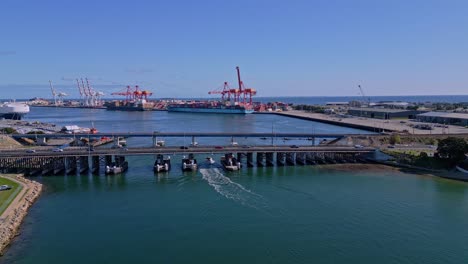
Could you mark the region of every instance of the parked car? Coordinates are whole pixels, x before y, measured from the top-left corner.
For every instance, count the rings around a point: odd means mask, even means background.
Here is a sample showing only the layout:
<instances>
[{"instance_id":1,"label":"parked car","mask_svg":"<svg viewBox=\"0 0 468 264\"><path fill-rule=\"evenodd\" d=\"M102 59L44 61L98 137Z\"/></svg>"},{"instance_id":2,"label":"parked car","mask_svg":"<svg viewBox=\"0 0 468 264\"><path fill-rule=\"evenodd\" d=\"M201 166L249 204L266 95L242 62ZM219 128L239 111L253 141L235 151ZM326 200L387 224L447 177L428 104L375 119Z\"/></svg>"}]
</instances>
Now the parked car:
<instances>
[{"instance_id":1,"label":"parked car","mask_svg":"<svg viewBox=\"0 0 468 264\"><path fill-rule=\"evenodd\" d=\"M358 144L353 146L356 148L364 148L364 146Z\"/></svg>"},{"instance_id":2,"label":"parked car","mask_svg":"<svg viewBox=\"0 0 468 264\"><path fill-rule=\"evenodd\" d=\"M1 185L0 187L0 191L7 190L11 189L12 187L8 185Z\"/></svg>"},{"instance_id":3,"label":"parked car","mask_svg":"<svg viewBox=\"0 0 468 264\"><path fill-rule=\"evenodd\" d=\"M63 149L59 148L55 148L51 151L56 152L63 152Z\"/></svg>"},{"instance_id":4,"label":"parked car","mask_svg":"<svg viewBox=\"0 0 468 264\"><path fill-rule=\"evenodd\" d=\"M180 149L188 149L188 147L186 146L180 146Z\"/></svg>"},{"instance_id":5,"label":"parked car","mask_svg":"<svg viewBox=\"0 0 468 264\"><path fill-rule=\"evenodd\" d=\"M34 153L37 151L33 149L29 149L25 151L28 153Z\"/></svg>"}]
</instances>

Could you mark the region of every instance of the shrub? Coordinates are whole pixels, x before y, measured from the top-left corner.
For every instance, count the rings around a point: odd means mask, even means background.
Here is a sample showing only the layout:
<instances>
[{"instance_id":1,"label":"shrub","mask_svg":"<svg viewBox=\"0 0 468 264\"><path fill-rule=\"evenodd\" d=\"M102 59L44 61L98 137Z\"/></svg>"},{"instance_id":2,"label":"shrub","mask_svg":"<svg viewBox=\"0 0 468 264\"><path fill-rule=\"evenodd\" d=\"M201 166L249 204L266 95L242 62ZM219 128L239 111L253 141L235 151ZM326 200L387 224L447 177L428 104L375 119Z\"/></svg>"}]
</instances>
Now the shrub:
<instances>
[{"instance_id":1,"label":"shrub","mask_svg":"<svg viewBox=\"0 0 468 264\"><path fill-rule=\"evenodd\" d=\"M389 143L393 145L398 144L402 143L401 142L401 139L399 135L398 134L394 134L392 135L391 136L389 142Z\"/></svg>"},{"instance_id":2,"label":"shrub","mask_svg":"<svg viewBox=\"0 0 468 264\"><path fill-rule=\"evenodd\" d=\"M9 127L5 127L5 128L0 129L0 132L4 134L17 134L18 132L13 128Z\"/></svg>"}]
</instances>

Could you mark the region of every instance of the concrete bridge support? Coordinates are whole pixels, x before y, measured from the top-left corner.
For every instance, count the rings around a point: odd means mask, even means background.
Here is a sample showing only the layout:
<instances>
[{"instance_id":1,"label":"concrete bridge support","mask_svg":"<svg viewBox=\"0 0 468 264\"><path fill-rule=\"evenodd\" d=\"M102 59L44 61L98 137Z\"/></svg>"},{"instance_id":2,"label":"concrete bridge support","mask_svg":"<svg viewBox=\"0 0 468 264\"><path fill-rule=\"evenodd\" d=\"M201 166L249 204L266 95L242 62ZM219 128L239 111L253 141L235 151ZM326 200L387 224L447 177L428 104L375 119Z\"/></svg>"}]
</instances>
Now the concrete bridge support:
<instances>
[{"instance_id":1,"label":"concrete bridge support","mask_svg":"<svg viewBox=\"0 0 468 264\"><path fill-rule=\"evenodd\" d=\"M112 163L112 156L110 155L105 155L105 166L110 166Z\"/></svg>"},{"instance_id":2,"label":"concrete bridge support","mask_svg":"<svg viewBox=\"0 0 468 264\"><path fill-rule=\"evenodd\" d=\"M264 161L265 155L266 154L262 152L258 152L257 155L257 160L256 158L257 164L257 166L260 167L264 167L265 165Z\"/></svg>"},{"instance_id":3,"label":"concrete bridge support","mask_svg":"<svg viewBox=\"0 0 468 264\"><path fill-rule=\"evenodd\" d=\"M305 165L307 164L306 159L306 153L298 153L300 152L296 153L296 164L301 165Z\"/></svg>"},{"instance_id":4,"label":"concrete bridge support","mask_svg":"<svg viewBox=\"0 0 468 264\"><path fill-rule=\"evenodd\" d=\"M316 163L315 156L314 154L316 153L306 153L306 164L315 165Z\"/></svg>"},{"instance_id":5,"label":"concrete bridge support","mask_svg":"<svg viewBox=\"0 0 468 264\"><path fill-rule=\"evenodd\" d=\"M53 172L54 167L53 166L53 159L51 158L42 159L41 164L42 164L41 167L42 169L41 174L44 175L51 174L49 173Z\"/></svg>"},{"instance_id":6,"label":"concrete bridge support","mask_svg":"<svg viewBox=\"0 0 468 264\"><path fill-rule=\"evenodd\" d=\"M65 158L63 157L57 157L53 159L53 174L56 175L61 173L65 171Z\"/></svg>"},{"instance_id":7,"label":"concrete bridge support","mask_svg":"<svg viewBox=\"0 0 468 264\"><path fill-rule=\"evenodd\" d=\"M267 167L271 167L275 165L274 158L274 153L272 152L267 152L266 154L265 152L266 160L266 165Z\"/></svg>"},{"instance_id":8,"label":"concrete bridge support","mask_svg":"<svg viewBox=\"0 0 468 264\"><path fill-rule=\"evenodd\" d=\"M65 160L65 172L67 175L77 171L77 157L66 157Z\"/></svg>"},{"instance_id":9,"label":"concrete bridge support","mask_svg":"<svg viewBox=\"0 0 468 264\"><path fill-rule=\"evenodd\" d=\"M281 152L277 152L276 155L276 160L277 166L285 166L285 153Z\"/></svg>"},{"instance_id":10,"label":"concrete bridge support","mask_svg":"<svg viewBox=\"0 0 468 264\"><path fill-rule=\"evenodd\" d=\"M325 159L326 163L332 164L336 164L337 162L335 158L334 153L325 153Z\"/></svg>"},{"instance_id":11,"label":"concrete bridge support","mask_svg":"<svg viewBox=\"0 0 468 264\"><path fill-rule=\"evenodd\" d=\"M251 152L249 152L246 154L247 158L247 167L254 167L253 157L253 153Z\"/></svg>"},{"instance_id":12,"label":"concrete bridge support","mask_svg":"<svg viewBox=\"0 0 468 264\"><path fill-rule=\"evenodd\" d=\"M126 160L125 161L125 156L115 156L114 159L115 157L115 162L117 166L120 166L124 164Z\"/></svg>"},{"instance_id":13,"label":"concrete bridge support","mask_svg":"<svg viewBox=\"0 0 468 264\"><path fill-rule=\"evenodd\" d=\"M237 153L236 157L237 155L237 161L242 163L242 155L243 157L244 153L239 153L241 152Z\"/></svg>"},{"instance_id":14,"label":"concrete bridge support","mask_svg":"<svg viewBox=\"0 0 468 264\"><path fill-rule=\"evenodd\" d=\"M92 156L92 158L91 169L92 173L96 173L99 174L100 164L100 156Z\"/></svg>"},{"instance_id":15,"label":"concrete bridge support","mask_svg":"<svg viewBox=\"0 0 468 264\"><path fill-rule=\"evenodd\" d=\"M295 164L295 153L291 152L292 153L286 153L286 164L292 166L296 165Z\"/></svg>"},{"instance_id":16,"label":"concrete bridge support","mask_svg":"<svg viewBox=\"0 0 468 264\"><path fill-rule=\"evenodd\" d=\"M89 169L89 163L88 156L80 156L79 159L79 173L83 173L88 171Z\"/></svg>"}]
</instances>

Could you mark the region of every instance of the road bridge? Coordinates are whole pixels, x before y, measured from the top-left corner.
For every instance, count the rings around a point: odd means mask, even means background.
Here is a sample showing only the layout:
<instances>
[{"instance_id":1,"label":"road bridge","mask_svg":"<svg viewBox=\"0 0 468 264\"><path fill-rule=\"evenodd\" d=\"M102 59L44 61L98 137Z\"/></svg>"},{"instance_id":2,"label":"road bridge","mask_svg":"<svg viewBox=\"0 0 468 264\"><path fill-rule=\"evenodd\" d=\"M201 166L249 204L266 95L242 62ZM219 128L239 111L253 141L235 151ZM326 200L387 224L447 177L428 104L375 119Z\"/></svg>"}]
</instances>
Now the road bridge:
<instances>
[{"instance_id":1,"label":"road bridge","mask_svg":"<svg viewBox=\"0 0 468 264\"><path fill-rule=\"evenodd\" d=\"M169 155L176 155L218 154L236 156L239 162L245 161L247 167L257 166L262 167L268 166L305 165L321 163L354 162L362 161L364 155L374 152L374 148L359 147L313 146L283 146L230 146L226 147L216 146L178 147L143 147L108 149L96 149L92 151L88 148L74 148L66 149L60 152L55 152L48 148L37 148L33 154L24 150L5 150L0 153L0 171L22 173L29 175L40 174L44 175L53 174L77 174L86 172L90 170L94 173L98 173L105 167L117 163L124 164L126 156L150 155L154 156L158 154Z\"/></svg>"}]
</instances>

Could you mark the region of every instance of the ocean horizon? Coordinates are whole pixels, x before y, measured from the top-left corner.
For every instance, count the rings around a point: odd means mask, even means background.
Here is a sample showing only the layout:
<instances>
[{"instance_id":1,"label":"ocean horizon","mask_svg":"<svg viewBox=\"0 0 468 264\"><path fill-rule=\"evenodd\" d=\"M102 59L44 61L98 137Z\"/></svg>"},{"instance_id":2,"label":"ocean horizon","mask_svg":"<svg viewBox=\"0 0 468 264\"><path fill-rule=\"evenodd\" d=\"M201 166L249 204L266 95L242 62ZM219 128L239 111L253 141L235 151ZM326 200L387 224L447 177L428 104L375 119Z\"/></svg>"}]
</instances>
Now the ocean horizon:
<instances>
[{"instance_id":1,"label":"ocean horizon","mask_svg":"<svg viewBox=\"0 0 468 264\"><path fill-rule=\"evenodd\" d=\"M309 104L324 105L328 102L337 102L360 101L364 100L362 96L270 96L266 97L255 97L253 101L262 103L275 102L279 102L297 104ZM411 95L407 96L403 95L399 96L390 95L388 96L366 96L366 101L368 97L371 102L392 101L398 101L414 103L422 103L426 102L441 103L457 103L468 102L468 95ZM213 100L220 99L217 97L185 97L181 98L177 97L163 97L159 98L155 97L153 98L149 98L149 100L168 100L172 99L177 100ZM115 100L124 99L123 97L107 97L103 100ZM64 100L80 100L80 98L68 98ZM10 101L15 99L0 99L0 101ZM26 101L30 99L17 99L15 101ZM47 100L52 100L54 99L46 97Z\"/></svg>"}]
</instances>

